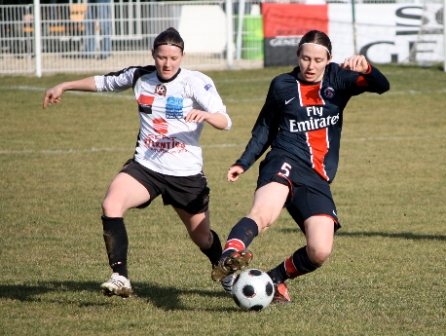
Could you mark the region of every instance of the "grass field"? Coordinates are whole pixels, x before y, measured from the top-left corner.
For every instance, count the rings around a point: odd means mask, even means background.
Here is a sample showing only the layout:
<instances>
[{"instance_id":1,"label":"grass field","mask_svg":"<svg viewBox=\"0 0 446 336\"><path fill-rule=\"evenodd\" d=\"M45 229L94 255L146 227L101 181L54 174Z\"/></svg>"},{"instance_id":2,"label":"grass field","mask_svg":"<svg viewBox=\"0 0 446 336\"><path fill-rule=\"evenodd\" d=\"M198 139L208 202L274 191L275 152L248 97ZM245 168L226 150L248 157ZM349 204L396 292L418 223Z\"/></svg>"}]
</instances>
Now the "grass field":
<instances>
[{"instance_id":1,"label":"grass field","mask_svg":"<svg viewBox=\"0 0 446 336\"><path fill-rule=\"evenodd\" d=\"M342 228L336 236L333 254L320 270L288 283L293 303L288 306L271 306L259 313L243 313L218 285L210 280L210 264L193 244L172 209L157 199L147 210L130 210L125 217L130 242L129 257L129 274L137 296L127 300L102 296L98 286L110 276L102 235L100 204L109 184L124 162L132 156L138 129L137 107L129 91L119 94L65 93L61 103L42 111L41 105L45 90L59 82L82 77L61 75L41 78L2 77L0 85L0 188L0 335L446 335L446 74L437 68L416 68L385 65L379 67L391 82L391 90L382 96L367 94L353 98L346 109L339 172L332 186ZM228 132L218 132L207 125L202 136L206 174L211 188L211 216L213 228L225 239L231 227L250 209L257 173L258 163L236 183L225 182L226 170L242 153L271 79L290 68L268 68L262 70L210 72L233 120L233 129ZM254 252L253 267L268 270L304 244L304 237L285 211L269 231L255 239L251 247Z\"/></svg>"}]
</instances>

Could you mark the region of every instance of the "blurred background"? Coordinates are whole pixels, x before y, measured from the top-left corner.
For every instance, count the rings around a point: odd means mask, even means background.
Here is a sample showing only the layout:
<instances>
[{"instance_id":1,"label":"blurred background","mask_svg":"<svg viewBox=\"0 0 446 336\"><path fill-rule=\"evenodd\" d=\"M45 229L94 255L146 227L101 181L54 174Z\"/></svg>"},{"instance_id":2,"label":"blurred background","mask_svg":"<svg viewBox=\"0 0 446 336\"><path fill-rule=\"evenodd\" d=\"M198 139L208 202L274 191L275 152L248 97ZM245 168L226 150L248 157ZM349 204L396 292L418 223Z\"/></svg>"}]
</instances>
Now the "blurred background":
<instances>
[{"instance_id":1,"label":"blurred background","mask_svg":"<svg viewBox=\"0 0 446 336\"><path fill-rule=\"evenodd\" d=\"M301 36L310 29L319 29L329 34L333 44L334 61L338 62L355 53L364 54L371 63L398 63L428 66L445 63L444 0L326 0L278 1L268 2L255 0L191 1L99 0L22 0L16 1L0 0L0 75L28 74L39 76L52 73L91 72L115 70L131 65L143 65L152 63L150 51L154 38L167 27L176 27L185 41L186 58L182 66L197 70L244 69L291 65L295 64L295 50Z\"/></svg>"}]
</instances>

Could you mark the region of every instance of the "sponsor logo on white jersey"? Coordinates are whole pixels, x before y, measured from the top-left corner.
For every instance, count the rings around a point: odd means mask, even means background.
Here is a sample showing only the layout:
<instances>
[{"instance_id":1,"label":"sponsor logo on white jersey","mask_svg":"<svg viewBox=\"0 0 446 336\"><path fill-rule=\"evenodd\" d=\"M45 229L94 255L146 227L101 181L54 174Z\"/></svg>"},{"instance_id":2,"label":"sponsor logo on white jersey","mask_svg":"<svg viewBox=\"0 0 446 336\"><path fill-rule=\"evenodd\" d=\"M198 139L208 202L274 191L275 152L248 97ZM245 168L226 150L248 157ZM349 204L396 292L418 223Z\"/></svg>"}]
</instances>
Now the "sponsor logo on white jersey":
<instances>
[{"instance_id":1,"label":"sponsor logo on white jersey","mask_svg":"<svg viewBox=\"0 0 446 336\"><path fill-rule=\"evenodd\" d=\"M166 105L166 118L169 119L182 119L183 117L183 98L179 97L168 96L167 98Z\"/></svg>"},{"instance_id":2,"label":"sponsor logo on white jersey","mask_svg":"<svg viewBox=\"0 0 446 336\"><path fill-rule=\"evenodd\" d=\"M150 96L141 94L138 98L137 100L139 107L139 112L147 114L152 114L152 105L154 101L155 96Z\"/></svg>"}]
</instances>

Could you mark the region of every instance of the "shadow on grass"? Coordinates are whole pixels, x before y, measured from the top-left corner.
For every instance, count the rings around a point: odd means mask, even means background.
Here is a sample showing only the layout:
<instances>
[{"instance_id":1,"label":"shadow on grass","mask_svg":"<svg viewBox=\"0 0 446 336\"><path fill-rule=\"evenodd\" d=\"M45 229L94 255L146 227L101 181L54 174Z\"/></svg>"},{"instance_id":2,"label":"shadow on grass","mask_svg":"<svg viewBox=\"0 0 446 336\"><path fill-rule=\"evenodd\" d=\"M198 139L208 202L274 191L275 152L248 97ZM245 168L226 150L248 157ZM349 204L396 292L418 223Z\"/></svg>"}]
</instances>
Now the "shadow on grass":
<instances>
[{"instance_id":1,"label":"shadow on grass","mask_svg":"<svg viewBox=\"0 0 446 336\"><path fill-rule=\"evenodd\" d=\"M141 298L144 298L158 308L166 310L192 310L219 311L240 311L234 304L234 308L230 308L224 307L208 309L200 307L196 304L192 309L190 303L186 306L182 303L197 295L212 298L212 297L220 299L231 299L223 290L217 292L213 291L196 289L183 289L172 287L163 287L149 283L148 285L140 283L135 288L136 295Z\"/></svg>"},{"instance_id":2,"label":"shadow on grass","mask_svg":"<svg viewBox=\"0 0 446 336\"><path fill-rule=\"evenodd\" d=\"M47 282L43 281L35 284L28 284L14 285L0 284L0 299L12 300L16 300L24 302L56 302L64 304L75 304L80 307L91 306L105 306L110 304L110 300L116 300L121 298L115 297L107 298L102 296L99 288L100 283L96 282L54 281ZM198 296L221 298L229 298L223 290L219 292L215 291L195 289L184 289L137 282L132 284L136 297L146 300L158 308L165 310L195 310L228 311L238 311L238 308L228 308L224 307L209 309L204 308L192 307L183 303L191 300L187 297ZM89 301L77 299L73 299L73 295L84 291L91 292L94 297ZM48 293L60 294L59 298L52 297L47 299L41 296Z\"/></svg>"},{"instance_id":3,"label":"shadow on grass","mask_svg":"<svg viewBox=\"0 0 446 336\"><path fill-rule=\"evenodd\" d=\"M444 241L446 240L446 236L440 235L414 234L410 232L391 233L379 232L344 232L340 231L336 233L337 236L356 237L381 237L394 238L412 240L433 240Z\"/></svg>"},{"instance_id":4,"label":"shadow on grass","mask_svg":"<svg viewBox=\"0 0 446 336\"><path fill-rule=\"evenodd\" d=\"M446 236L442 235L436 235L416 234L409 232L392 233L380 232L346 232L341 229L336 234L336 236L353 237L382 237L403 239L414 240L431 240L446 241ZM301 233L300 228L285 228L280 231L286 233L297 232Z\"/></svg>"}]
</instances>

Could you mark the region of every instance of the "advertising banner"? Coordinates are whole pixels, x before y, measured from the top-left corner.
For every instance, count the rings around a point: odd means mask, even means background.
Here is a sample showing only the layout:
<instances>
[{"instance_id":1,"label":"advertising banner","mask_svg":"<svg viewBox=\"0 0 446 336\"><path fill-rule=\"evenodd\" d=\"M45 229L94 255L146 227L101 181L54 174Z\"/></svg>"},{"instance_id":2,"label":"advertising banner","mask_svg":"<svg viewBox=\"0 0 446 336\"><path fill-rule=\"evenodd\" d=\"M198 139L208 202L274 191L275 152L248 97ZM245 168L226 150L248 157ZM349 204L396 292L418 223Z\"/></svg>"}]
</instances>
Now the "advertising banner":
<instances>
[{"instance_id":1,"label":"advertising banner","mask_svg":"<svg viewBox=\"0 0 446 336\"><path fill-rule=\"evenodd\" d=\"M443 18L443 9L441 3L423 4L355 4L355 21L356 35L354 34L351 4L334 3L325 5L269 3L262 3L262 11L264 22L264 47L265 53L264 66L285 66L297 64L296 49L301 37L308 31L314 29L320 30L328 34L331 40L333 48L333 61L340 63L346 58L356 53L365 55L371 63L404 63L413 62L430 64L444 61ZM355 38L357 50L354 50Z\"/></svg>"},{"instance_id":2,"label":"advertising banner","mask_svg":"<svg viewBox=\"0 0 446 336\"><path fill-rule=\"evenodd\" d=\"M262 12L264 23L264 66L270 66L293 65L297 64L296 55L296 49L302 35L308 31L314 29L321 30L328 34L328 5L308 5L302 4L262 3Z\"/></svg>"}]
</instances>

